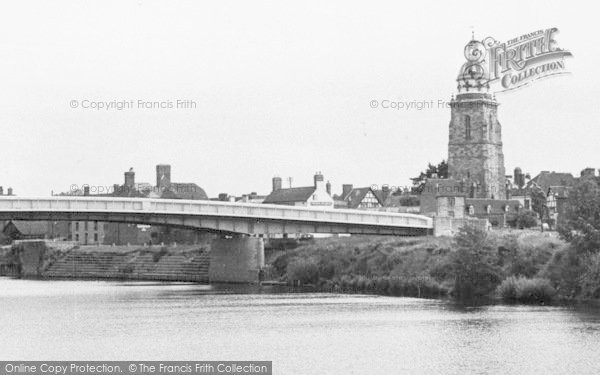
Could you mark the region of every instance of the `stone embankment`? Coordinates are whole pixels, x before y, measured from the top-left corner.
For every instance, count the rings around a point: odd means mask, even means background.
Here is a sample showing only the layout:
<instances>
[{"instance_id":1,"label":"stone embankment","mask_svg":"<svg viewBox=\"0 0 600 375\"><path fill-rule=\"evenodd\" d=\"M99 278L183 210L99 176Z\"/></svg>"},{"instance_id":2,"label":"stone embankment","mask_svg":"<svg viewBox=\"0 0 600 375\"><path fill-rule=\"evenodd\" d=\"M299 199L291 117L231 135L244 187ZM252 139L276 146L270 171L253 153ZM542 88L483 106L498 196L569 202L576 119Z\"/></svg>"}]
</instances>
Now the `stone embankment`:
<instances>
[{"instance_id":1,"label":"stone embankment","mask_svg":"<svg viewBox=\"0 0 600 375\"><path fill-rule=\"evenodd\" d=\"M13 246L13 252L20 261L21 277L61 278L123 279L130 280L183 281L208 282L209 264L209 251L207 246L197 245L170 247L130 247L92 246L65 248L59 248L41 241L28 241Z\"/></svg>"}]
</instances>

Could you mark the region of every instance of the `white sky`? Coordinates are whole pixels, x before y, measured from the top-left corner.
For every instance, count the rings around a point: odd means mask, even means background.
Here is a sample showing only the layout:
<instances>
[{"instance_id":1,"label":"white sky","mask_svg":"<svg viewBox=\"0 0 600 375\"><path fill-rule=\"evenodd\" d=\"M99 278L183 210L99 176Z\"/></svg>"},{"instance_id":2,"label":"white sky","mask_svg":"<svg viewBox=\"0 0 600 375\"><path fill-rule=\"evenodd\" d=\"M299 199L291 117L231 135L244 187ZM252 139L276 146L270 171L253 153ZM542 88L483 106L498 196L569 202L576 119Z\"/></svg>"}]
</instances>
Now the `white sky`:
<instances>
[{"instance_id":1,"label":"white sky","mask_svg":"<svg viewBox=\"0 0 600 375\"><path fill-rule=\"evenodd\" d=\"M173 182L197 182L211 197L223 192L238 194L254 191L269 193L272 175L293 176L295 187L310 184L315 171L322 171L338 194L342 183L404 185L429 163L447 158L449 109L401 111L369 108L370 100L448 100L455 91L457 74L464 59L462 52L474 26L476 37L493 36L501 42L539 29L559 27L558 44L575 55L566 61L570 75L546 79L517 91L498 95L507 174L517 166L535 175L542 169L578 173L585 167L600 167L597 149L600 88L596 3L502 1L489 6L482 2L274 1L102 1L3 1L0 10L0 125L2 132L0 185L13 187L18 195L42 195L69 190L70 184L110 185L123 182L123 172L134 166L137 181L155 183L155 164L171 163ZM197 109L134 109L115 111L70 108L70 101L87 99L97 101L128 100L172 101L189 98L197 103Z\"/></svg>"}]
</instances>

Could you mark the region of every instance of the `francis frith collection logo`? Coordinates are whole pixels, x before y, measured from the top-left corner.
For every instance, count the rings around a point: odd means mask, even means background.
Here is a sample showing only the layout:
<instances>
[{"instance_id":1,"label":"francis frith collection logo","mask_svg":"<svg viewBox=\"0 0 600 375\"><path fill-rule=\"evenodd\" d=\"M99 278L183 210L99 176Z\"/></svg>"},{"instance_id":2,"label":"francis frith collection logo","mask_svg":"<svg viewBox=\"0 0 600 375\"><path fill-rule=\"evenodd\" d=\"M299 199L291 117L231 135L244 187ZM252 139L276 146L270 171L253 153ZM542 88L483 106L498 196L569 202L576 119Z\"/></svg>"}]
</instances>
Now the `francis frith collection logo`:
<instances>
[{"instance_id":1,"label":"francis frith collection logo","mask_svg":"<svg viewBox=\"0 0 600 375\"><path fill-rule=\"evenodd\" d=\"M558 28L549 28L544 30L539 30L511 39L506 42L500 42L490 36L480 41L473 39L465 47L465 55L467 62L463 67L460 78L465 81L474 80L484 85L488 88L493 85L497 87L496 92L513 90L524 86L534 81L551 76L570 73L566 70L565 58L573 56L570 51L559 48L556 38Z\"/></svg>"}]
</instances>

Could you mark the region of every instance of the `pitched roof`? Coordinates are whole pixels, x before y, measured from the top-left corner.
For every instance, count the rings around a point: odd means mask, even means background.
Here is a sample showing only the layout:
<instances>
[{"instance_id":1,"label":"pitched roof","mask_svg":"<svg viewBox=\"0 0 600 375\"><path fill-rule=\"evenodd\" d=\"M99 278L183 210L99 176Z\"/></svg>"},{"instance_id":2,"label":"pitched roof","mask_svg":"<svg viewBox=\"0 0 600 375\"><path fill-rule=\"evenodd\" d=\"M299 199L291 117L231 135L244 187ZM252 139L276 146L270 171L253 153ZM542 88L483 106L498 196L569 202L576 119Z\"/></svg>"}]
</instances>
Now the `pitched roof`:
<instances>
[{"instance_id":1,"label":"pitched roof","mask_svg":"<svg viewBox=\"0 0 600 375\"><path fill-rule=\"evenodd\" d=\"M179 199L198 200L208 200L208 197L204 190L195 183L171 183L161 194L161 198Z\"/></svg>"},{"instance_id":2,"label":"pitched roof","mask_svg":"<svg viewBox=\"0 0 600 375\"><path fill-rule=\"evenodd\" d=\"M348 202L348 208L357 208L360 204L361 202L371 189L368 187L365 187L361 188L355 188L350 191L344 198L345 201Z\"/></svg>"},{"instance_id":3,"label":"pitched roof","mask_svg":"<svg viewBox=\"0 0 600 375\"><path fill-rule=\"evenodd\" d=\"M572 186L576 183L576 179L571 173L553 172L543 171L529 181L528 186L531 186L532 183L536 183L540 187L544 193L547 193L549 188L553 186Z\"/></svg>"},{"instance_id":4,"label":"pitched roof","mask_svg":"<svg viewBox=\"0 0 600 375\"><path fill-rule=\"evenodd\" d=\"M40 221L10 221L5 227L6 230L11 224L23 235L29 235L27 236L36 235L42 235L46 234L49 228L48 222Z\"/></svg>"},{"instance_id":5,"label":"pitched roof","mask_svg":"<svg viewBox=\"0 0 600 375\"><path fill-rule=\"evenodd\" d=\"M309 186L307 187L300 187L281 189L275 190L264 199L263 203L284 203L305 202L311 197L315 190L315 186Z\"/></svg>"},{"instance_id":6,"label":"pitched roof","mask_svg":"<svg viewBox=\"0 0 600 375\"><path fill-rule=\"evenodd\" d=\"M469 198L465 200L465 206L473 206L474 212L476 214L482 214L487 213L486 207L490 204L493 213L501 213L505 212L505 206L509 205L509 211L514 212L520 206L520 202L517 200L501 200L482 198Z\"/></svg>"}]
</instances>

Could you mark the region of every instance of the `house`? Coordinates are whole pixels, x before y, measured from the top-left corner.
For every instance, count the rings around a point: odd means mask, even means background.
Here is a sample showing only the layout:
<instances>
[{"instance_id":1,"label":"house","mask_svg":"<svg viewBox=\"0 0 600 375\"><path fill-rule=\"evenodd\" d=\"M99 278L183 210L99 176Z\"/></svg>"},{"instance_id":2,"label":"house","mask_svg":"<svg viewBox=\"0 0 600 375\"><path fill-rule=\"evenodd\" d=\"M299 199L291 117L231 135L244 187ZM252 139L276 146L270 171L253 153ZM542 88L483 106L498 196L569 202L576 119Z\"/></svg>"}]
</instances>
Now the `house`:
<instances>
[{"instance_id":1,"label":"house","mask_svg":"<svg viewBox=\"0 0 600 375\"><path fill-rule=\"evenodd\" d=\"M2 232L3 236L12 241L18 240L41 239L49 238L51 234L51 223L44 221L9 221L4 226Z\"/></svg>"},{"instance_id":2,"label":"house","mask_svg":"<svg viewBox=\"0 0 600 375\"><path fill-rule=\"evenodd\" d=\"M505 227L511 222L515 220L522 207L520 201L516 200L501 200L481 198L467 198L465 201L465 212L468 216L482 219L486 219L491 223L492 227Z\"/></svg>"},{"instance_id":3,"label":"house","mask_svg":"<svg viewBox=\"0 0 600 375\"><path fill-rule=\"evenodd\" d=\"M334 208L334 201L331 195L331 186L329 183L325 184L323 175L319 172L314 175L314 184L311 186L287 188L282 188L282 179L279 177L274 177L272 181L272 192L264 199L262 203L267 204L273 204L297 206L327 208Z\"/></svg>"},{"instance_id":4,"label":"house","mask_svg":"<svg viewBox=\"0 0 600 375\"><path fill-rule=\"evenodd\" d=\"M336 198L339 201L344 202L344 204L338 204L335 208L363 209L370 210L376 210L383 207L383 203L381 191L376 191L369 187L355 188L350 184L344 184L342 187L342 194Z\"/></svg>"}]
</instances>

